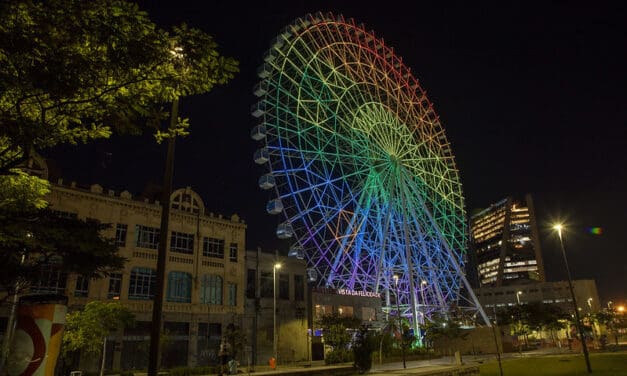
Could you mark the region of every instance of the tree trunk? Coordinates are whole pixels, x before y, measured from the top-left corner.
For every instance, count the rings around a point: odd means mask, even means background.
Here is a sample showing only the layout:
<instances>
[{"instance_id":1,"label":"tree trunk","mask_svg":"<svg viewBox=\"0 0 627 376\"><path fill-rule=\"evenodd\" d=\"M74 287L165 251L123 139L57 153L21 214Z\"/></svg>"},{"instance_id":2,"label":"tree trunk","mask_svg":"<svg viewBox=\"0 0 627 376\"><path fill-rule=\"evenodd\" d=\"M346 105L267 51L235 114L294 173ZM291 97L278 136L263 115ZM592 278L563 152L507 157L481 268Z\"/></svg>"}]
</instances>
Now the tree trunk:
<instances>
[{"instance_id":1,"label":"tree trunk","mask_svg":"<svg viewBox=\"0 0 627 376\"><path fill-rule=\"evenodd\" d=\"M104 374L105 363L106 357L106 353L107 337L105 336L103 340L102 359L100 370L100 376L103 376Z\"/></svg>"}]
</instances>

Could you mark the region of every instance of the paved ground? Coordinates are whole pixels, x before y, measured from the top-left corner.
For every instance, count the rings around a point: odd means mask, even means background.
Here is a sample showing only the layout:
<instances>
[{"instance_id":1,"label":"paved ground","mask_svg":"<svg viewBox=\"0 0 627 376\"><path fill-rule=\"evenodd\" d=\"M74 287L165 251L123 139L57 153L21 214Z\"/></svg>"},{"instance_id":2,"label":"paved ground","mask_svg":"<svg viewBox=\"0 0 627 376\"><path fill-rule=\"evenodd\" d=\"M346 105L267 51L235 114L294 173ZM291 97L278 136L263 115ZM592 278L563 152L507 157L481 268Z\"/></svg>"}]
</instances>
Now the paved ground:
<instances>
[{"instance_id":1,"label":"paved ground","mask_svg":"<svg viewBox=\"0 0 627 376\"><path fill-rule=\"evenodd\" d=\"M442 371L456 366L454 357L443 357L435 359L410 361L406 361L406 368L403 368L403 362L396 362L380 364L373 364L373 368L368 374L368 376L393 375L397 376L404 375L418 375L435 371ZM302 364L294 365L284 365L280 366L275 370L264 370L258 369L249 375L257 376L266 375L281 375L299 373L304 375L318 371L330 370L334 368L343 368L352 366L349 364L334 366L327 366L321 361L319 362L313 362L310 367L306 367ZM564 354L579 354L566 348L548 348L531 351L527 351L522 353L508 353L500 355L502 359L507 359L525 357L550 356ZM496 354L486 354L488 355L466 356L461 357L464 365L479 365L486 362L496 361ZM240 372L247 376L245 367L241 367Z\"/></svg>"}]
</instances>

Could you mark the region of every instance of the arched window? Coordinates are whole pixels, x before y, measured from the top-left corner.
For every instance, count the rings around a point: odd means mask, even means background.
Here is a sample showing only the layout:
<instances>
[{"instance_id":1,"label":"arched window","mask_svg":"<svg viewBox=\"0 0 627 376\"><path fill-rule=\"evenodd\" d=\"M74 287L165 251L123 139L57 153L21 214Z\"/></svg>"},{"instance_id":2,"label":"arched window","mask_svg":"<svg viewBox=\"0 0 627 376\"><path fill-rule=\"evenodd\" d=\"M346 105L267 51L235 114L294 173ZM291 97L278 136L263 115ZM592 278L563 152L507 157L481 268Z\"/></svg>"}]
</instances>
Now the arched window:
<instances>
[{"instance_id":1,"label":"arched window","mask_svg":"<svg viewBox=\"0 0 627 376\"><path fill-rule=\"evenodd\" d=\"M223 281L221 276L215 275L203 275L201 283L200 298L200 303L207 304L222 305L222 297Z\"/></svg>"},{"instance_id":2,"label":"arched window","mask_svg":"<svg viewBox=\"0 0 627 376\"><path fill-rule=\"evenodd\" d=\"M167 296L166 299L169 302L191 303L191 281L192 279L191 274L183 272L173 271L168 274Z\"/></svg>"},{"instance_id":3,"label":"arched window","mask_svg":"<svg viewBox=\"0 0 627 376\"><path fill-rule=\"evenodd\" d=\"M170 200L172 209L184 211L195 214L204 214L204 204L199 195L188 187L184 189L179 189L173 192Z\"/></svg>"}]
</instances>

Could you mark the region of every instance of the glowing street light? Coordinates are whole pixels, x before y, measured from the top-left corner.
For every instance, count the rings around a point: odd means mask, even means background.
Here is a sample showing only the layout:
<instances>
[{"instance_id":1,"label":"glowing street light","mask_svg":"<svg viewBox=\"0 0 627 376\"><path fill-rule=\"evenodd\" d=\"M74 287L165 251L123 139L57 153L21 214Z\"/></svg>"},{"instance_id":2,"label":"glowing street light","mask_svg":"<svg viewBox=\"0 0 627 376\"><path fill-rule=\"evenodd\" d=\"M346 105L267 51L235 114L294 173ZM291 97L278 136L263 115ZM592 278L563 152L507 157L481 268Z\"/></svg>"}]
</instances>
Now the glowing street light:
<instances>
[{"instance_id":1,"label":"glowing street light","mask_svg":"<svg viewBox=\"0 0 627 376\"><path fill-rule=\"evenodd\" d=\"M585 338L582 324L580 318L571 278L571 275L567 259L564 245L563 241L562 232L563 227L560 223L553 226L553 229L557 231L560 242L560 245L562 253L567 274L569 287L571 295L572 302L574 309L574 314L582 345L584 356L586 362L587 372L592 373L589 357L588 351Z\"/></svg>"},{"instance_id":2,"label":"glowing street light","mask_svg":"<svg viewBox=\"0 0 627 376\"><path fill-rule=\"evenodd\" d=\"M516 294L517 302L519 306L521 304L520 299L520 295L524 293L522 291L518 291Z\"/></svg>"}]
</instances>

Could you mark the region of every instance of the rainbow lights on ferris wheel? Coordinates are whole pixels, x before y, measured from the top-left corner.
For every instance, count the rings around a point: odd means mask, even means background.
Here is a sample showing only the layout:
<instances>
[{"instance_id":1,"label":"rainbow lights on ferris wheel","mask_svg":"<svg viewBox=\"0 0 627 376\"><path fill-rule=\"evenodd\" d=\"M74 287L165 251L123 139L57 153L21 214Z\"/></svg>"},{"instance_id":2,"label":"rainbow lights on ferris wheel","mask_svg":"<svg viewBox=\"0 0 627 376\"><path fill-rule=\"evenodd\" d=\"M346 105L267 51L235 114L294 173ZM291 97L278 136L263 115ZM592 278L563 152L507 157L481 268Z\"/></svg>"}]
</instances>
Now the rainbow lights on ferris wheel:
<instances>
[{"instance_id":1,"label":"rainbow lights on ferris wheel","mask_svg":"<svg viewBox=\"0 0 627 376\"><path fill-rule=\"evenodd\" d=\"M251 137L261 143L253 159L268 170L259 180L259 186L273 193L266 210L283 218L277 229L277 237L293 240L292 254L304 257L316 276L318 286L378 293L389 303L398 294L402 313L419 321L435 312L444 311L459 299L467 232L461 183L449 143L431 103L416 79L391 48L364 27L340 15L318 13L300 18L282 30L272 42L257 73L261 80L253 90L259 100L250 110L259 123L251 132Z\"/></svg>"}]
</instances>

